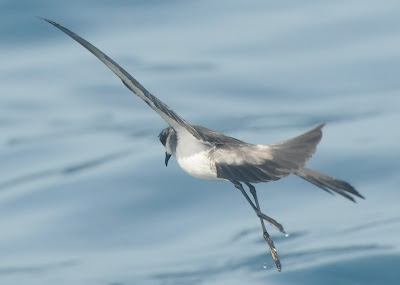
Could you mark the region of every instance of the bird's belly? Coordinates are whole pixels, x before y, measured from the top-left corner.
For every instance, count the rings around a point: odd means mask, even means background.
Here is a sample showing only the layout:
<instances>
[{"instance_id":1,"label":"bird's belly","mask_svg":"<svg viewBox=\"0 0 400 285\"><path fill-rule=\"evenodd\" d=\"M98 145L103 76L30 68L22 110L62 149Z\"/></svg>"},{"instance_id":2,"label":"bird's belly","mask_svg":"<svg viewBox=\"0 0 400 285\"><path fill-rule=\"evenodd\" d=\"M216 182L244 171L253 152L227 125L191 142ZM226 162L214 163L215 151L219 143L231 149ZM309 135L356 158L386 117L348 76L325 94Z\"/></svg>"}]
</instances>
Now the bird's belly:
<instances>
[{"instance_id":1,"label":"bird's belly","mask_svg":"<svg viewBox=\"0 0 400 285\"><path fill-rule=\"evenodd\" d=\"M216 171L212 168L210 159L208 156L208 151L202 151L189 156L182 156L176 158L178 163L183 170L190 175L200 179L209 180L226 180L217 177Z\"/></svg>"}]
</instances>

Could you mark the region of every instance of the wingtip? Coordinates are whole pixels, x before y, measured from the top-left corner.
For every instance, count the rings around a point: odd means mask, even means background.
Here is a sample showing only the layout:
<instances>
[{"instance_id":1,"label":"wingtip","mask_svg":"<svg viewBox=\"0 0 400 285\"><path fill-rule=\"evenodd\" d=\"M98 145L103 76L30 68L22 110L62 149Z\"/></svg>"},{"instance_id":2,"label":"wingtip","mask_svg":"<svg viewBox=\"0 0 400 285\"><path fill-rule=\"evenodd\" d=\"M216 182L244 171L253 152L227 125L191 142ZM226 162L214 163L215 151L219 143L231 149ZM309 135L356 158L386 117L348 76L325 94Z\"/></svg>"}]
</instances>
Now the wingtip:
<instances>
[{"instance_id":1,"label":"wingtip","mask_svg":"<svg viewBox=\"0 0 400 285\"><path fill-rule=\"evenodd\" d=\"M33 16L36 18L41 20L48 21L48 19L38 16Z\"/></svg>"},{"instance_id":2,"label":"wingtip","mask_svg":"<svg viewBox=\"0 0 400 285\"><path fill-rule=\"evenodd\" d=\"M47 22L53 25L57 25L57 23L49 19L37 16L34 16L39 19Z\"/></svg>"}]
</instances>

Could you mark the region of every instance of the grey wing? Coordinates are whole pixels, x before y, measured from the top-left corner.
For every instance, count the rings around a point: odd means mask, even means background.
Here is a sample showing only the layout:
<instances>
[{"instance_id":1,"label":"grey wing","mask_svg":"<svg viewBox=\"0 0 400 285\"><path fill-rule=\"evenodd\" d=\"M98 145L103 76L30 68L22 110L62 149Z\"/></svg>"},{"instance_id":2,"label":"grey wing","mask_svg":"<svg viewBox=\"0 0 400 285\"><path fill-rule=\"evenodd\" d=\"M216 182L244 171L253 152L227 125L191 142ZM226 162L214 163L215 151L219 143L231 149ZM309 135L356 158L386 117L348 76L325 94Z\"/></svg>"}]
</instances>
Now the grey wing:
<instances>
[{"instance_id":1,"label":"grey wing","mask_svg":"<svg viewBox=\"0 0 400 285\"><path fill-rule=\"evenodd\" d=\"M365 199L354 187L345 181L336 178L307 168L303 168L293 173L294 174L315 185L320 188L332 194L332 190L333 191L354 202L356 201L350 194L354 195L361 198Z\"/></svg>"},{"instance_id":2,"label":"grey wing","mask_svg":"<svg viewBox=\"0 0 400 285\"><path fill-rule=\"evenodd\" d=\"M135 79L126 71L113 60L93 45L68 29L60 25L53 21L47 19L43 19L68 35L84 47L99 59L121 79L125 86L142 99L154 110L172 127L178 130L181 129L185 129L192 135L198 139L202 139L196 130L182 118L173 111L172 109L162 102L148 91Z\"/></svg>"},{"instance_id":3,"label":"grey wing","mask_svg":"<svg viewBox=\"0 0 400 285\"><path fill-rule=\"evenodd\" d=\"M217 177L227 179L233 181L237 181L253 183L273 181L285 177L294 172L304 167L306 163L315 152L317 144L320 142L322 135L322 129L325 124L322 124L309 131L292 139L271 145L255 145L243 143L241 144L225 144L215 148L212 155L213 160Z\"/></svg>"},{"instance_id":4,"label":"grey wing","mask_svg":"<svg viewBox=\"0 0 400 285\"><path fill-rule=\"evenodd\" d=\"M239 145L246 144L246 143L237 139L233 138L204 127L203 126L193 125L192 127L196 130L203 139L203 140L208 142L212 142L213 145L222 145L226 144L235 145Z\"/></svg>"}]
</instances>

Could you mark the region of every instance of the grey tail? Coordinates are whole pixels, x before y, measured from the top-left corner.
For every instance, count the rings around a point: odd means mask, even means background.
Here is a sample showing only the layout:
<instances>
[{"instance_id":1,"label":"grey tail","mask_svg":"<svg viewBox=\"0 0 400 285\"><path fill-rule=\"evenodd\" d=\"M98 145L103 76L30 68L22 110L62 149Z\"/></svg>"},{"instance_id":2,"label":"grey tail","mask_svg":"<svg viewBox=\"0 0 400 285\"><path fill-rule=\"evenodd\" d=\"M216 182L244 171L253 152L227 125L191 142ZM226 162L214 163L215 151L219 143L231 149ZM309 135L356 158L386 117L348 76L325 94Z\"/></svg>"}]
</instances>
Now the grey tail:
<instances>
[{"instance_id":1,"label":"grey tail","mask_svg":"<svg viewBox=\"0 0 400 285\"><path fill-rule=\"evenodd\" d=\"M360 198L365 199L359 192L355 190L355 188L348 183L344 181L327 175L307 168L302 168L293 173L296 175L324 190L333 195L332 191L337 193L350 200L356 202L354 198L351 194Z\"/></svg>"}]
</instances>

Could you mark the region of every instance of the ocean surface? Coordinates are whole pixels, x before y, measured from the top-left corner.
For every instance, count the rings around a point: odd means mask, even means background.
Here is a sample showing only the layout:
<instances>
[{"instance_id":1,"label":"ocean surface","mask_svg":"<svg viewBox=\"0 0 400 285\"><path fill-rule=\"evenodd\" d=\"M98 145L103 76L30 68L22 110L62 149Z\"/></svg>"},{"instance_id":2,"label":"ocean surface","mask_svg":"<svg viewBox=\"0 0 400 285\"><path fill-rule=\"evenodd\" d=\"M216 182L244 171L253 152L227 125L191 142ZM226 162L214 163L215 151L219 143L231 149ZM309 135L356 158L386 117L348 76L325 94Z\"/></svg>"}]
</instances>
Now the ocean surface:
<instances>
[{"instance_id":1,"label":"ocean surface","mask_svg":"<svg viewBox=\"0 0 400 285\"><path fill-rule=\"evenodd\" d=\"M1 0L0 8L0 284L75 284L92 285L171 284L400 284L400 2L384 0L294 1L83 1L27 1ZM172 158L167 169L164 164L164 149L156 137L167 124L142 101L128 90L113 73L92 55L64 34L35 16L50 18L86 38L119 63L147 88L192 124L201 125L251 143L268 144L292 138L325 121L324 136L308 166L350 182L367 199L352 203L338 196L333 196L294 176L276 182L256 185L263 212L281 222L290 236L286 237L268 225L282 262L282 273L277 272L262 235L258 219L239 191L229 183L197 180L184 173Z\"/></svg>"}]
</instances>

